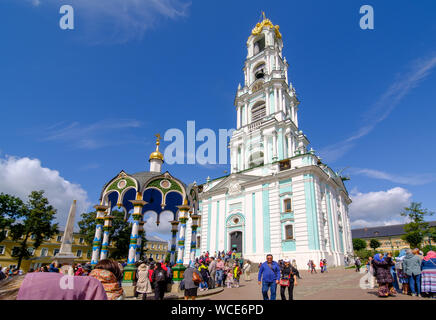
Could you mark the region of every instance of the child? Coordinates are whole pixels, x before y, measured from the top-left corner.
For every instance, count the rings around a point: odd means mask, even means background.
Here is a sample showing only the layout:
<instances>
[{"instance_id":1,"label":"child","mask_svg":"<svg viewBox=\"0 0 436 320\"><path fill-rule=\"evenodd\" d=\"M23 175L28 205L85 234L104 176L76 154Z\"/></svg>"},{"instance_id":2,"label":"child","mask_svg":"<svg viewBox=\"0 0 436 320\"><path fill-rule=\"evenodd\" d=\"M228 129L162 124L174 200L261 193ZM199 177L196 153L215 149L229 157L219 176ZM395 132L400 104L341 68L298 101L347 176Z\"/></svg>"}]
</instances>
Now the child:
<instances>
[{"instance_id":1,"label":"child","mask_svg":"<svg viewBox=\"0 0 436 320\"><path fill-rule=\"evenodd\" d=\"M236 263L234 263L233 267L233 271L232 273L234 281L234 287L239 288L239 281L241 273L241 271L239 265Z\"/></svg>"},{"instance_id":2,"label":"child","mask_svg":"<svg viewBox=\"0 0 436 320\"><path fill-rule=\"evenodd\" d=\"M232 268L228 267L226 270L226 276L227 274L226 278L227 288L232 288L233 284L233 272Z\"/></svg>"}]
</instances>

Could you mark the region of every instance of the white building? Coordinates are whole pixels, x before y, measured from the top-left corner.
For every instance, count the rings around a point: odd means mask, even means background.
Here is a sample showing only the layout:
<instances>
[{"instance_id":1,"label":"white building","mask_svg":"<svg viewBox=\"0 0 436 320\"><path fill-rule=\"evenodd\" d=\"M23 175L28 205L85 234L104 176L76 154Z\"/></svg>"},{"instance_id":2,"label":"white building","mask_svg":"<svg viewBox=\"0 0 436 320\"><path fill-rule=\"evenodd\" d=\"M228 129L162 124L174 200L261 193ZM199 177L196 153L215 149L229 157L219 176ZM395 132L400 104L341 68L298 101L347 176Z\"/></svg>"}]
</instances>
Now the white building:
<instances>
[{"instance_id":1,"label":"white building","mask_svg":"<svg viewBox=\"0 0 436 320\"><path fill-rule=\"evenodd\" d=\"M348 206L351 202L341 177L320 161L313 150L307 151L308 139L298 127L298 110L299 102L294 89L288 78L288 64L282 53L283 43L279 28L266 18L253 29L247 43L248 52L243 70L245 79L244 86L239 85L235 100L237 119L237 129L230 140L231 158L231 174L204 184L200 196L200 206L201 222L197 238L198 247L197 254L208 251L212 254L216 251L229 250L234 247L247 259L256 262L265 261L266 254L271 253L276 261L285 258L296 259L299 268L305 268L309 259L313 259L318 267L320 258L326 258L330 266L344 264L344 256L352 253L352 242L348 212ZM189 248L191 230L188 222L186 243ZM189 249L185 253L185 262L189 261Z\"/></svg>"}]
</instances>

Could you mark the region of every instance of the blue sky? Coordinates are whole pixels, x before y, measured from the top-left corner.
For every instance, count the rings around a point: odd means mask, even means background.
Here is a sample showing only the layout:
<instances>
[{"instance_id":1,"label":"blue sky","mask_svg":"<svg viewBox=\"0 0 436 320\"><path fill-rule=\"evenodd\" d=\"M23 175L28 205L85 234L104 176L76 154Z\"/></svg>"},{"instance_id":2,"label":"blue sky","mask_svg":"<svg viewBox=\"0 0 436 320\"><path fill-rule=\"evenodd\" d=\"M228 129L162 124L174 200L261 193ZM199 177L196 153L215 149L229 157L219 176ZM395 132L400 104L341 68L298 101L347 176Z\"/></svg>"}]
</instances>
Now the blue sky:
<instances>
[{"instance_id":1,"label":"blue sky","mask_svg":"<svg viewBox=\"0 0 436 320\"><path fill-rule=\"evenodd\" d=\"M23 196L34 188L43 188L59 210L59 220L63 221L73 198L78 199L83 210L97 203L102 185L122 170L132 173L149 169L148 157L154 148L154 133L163 135L167 129L176 128L186 131L186 121L195 120L197 129L234 128L236 123L233 100L239 82L243 83L242 67L246 56L246 41L263 10L273 23L279 25L284 41L284 54L290 66L289 77L300 98L299 121L312 146L332 168L350 176L347 186L353 200L350 212L354 227L402 222L397 212L411 201L422 202L424 207L436 211L435 125L436 105L436 22L434 18L436 3L403 1L205 1L166 0L152 1L115 0L101 1L69 0L75 11L75 30L59 29L59 2L54 0L5 0L0 3L0 30L1 48L0 71L0 107L2 111L2 124L0 128L0 191ZM164 169L188 183L223 176L229 165L164 165ZM373 5L375 13L375 30L359 29L359 8L365 4Z\"/></svg>"}]
</instances>

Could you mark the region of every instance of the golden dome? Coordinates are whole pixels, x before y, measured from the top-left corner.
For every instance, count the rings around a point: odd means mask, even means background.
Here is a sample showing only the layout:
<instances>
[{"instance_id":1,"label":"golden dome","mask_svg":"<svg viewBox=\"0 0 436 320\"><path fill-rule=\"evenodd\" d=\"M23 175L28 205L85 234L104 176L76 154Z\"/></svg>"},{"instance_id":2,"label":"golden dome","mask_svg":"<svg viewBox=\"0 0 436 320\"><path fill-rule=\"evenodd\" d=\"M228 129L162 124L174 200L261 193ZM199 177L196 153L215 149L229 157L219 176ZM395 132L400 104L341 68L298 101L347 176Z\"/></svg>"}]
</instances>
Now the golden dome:
<instances>
[{"instance_id":1,"label":"golden dome","mask_svg":"<svg viewBox=\"0 0 436 320\"><path fill-rule=\"evenodd\" d=\"M263 11L262 13L263 17L263 21L261 22L256 24L252 31L252 35L259 35L264 27L268 27L274 29L276 36L279 39L283 38L282 37L281 33L279 31L279 25L275 25L274 27L273 23L270 20L265 17L265 13Z\"/></svg>"},{"instance_id":2,"label":"golden dome","mask_svg":"<svg viewBox=\"0 0 436 320\"><path fill-rule=\"evenodd\" d=\"M156 150L152 153L150 155L149 161L153 159L158 159L162 161L164 161L164 157L162 153L159 150L160 140L161 138L159 134L156 134L157 139L156 142Z\"/></svg>"}]
</instances>

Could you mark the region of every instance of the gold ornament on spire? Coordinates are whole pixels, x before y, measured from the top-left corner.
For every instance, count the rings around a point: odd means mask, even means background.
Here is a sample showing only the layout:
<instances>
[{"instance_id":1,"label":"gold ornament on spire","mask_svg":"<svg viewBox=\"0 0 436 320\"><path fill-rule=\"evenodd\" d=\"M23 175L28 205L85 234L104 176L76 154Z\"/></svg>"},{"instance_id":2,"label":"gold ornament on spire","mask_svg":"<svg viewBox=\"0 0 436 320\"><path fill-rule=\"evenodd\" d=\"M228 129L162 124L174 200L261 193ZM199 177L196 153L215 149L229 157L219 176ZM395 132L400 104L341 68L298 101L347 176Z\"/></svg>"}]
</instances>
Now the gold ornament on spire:
<instances>
[{"instance_id":1,"label":"gold ornament on spire","mask_svg":"<svg viewBox=\"0 0 436 320\"><path fill-rule=\"evenodd\" d=\"M266 27L274 29L276 36L279 39L283 38L282 37L281 33L279 31L279 25L275 25L275 27L270 20L266 18L265 14L266 13L262 12L263 20L262 22L256 24L252 31L252 35L259 35L264 27Z\"/></svg>"},{"instance_id":2,"label":"gold ornament on spire","mask_svg":"<svg viewBox=\"0 0 436 320\"><path fill-rule=\"evenodd\" d=\"M150 159L148 160L157 159L163 161L164 159L163 155L159 150L160 141L161 137L159 133L155 135L157 139L156 140L156 149L152 154L151 152Z\"/></svg>"}]
</instances>

